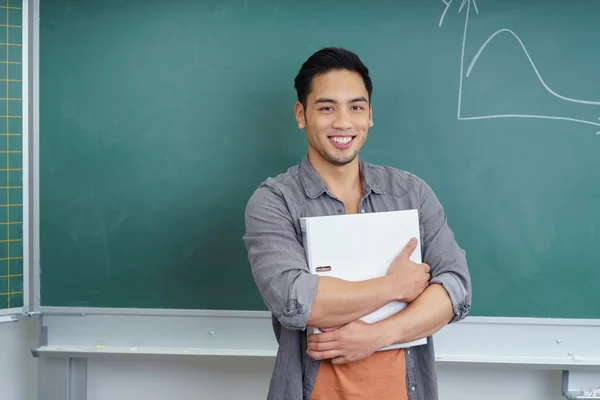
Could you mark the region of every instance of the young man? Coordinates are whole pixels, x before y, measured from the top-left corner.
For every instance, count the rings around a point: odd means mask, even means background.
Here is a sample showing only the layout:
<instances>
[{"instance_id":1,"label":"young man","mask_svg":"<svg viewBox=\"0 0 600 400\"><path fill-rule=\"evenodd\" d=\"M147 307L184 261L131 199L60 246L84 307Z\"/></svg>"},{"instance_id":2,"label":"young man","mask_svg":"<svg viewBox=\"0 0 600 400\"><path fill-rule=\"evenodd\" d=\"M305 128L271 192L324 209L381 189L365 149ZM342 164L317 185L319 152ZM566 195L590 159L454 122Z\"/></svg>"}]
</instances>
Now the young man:
<instances>
[{"instance_id":1,"label":"young man","mask_svg":"<svg viewBox=\"0 0 600 400\"><path fill-rule=\"evenodd\" d=\"M438 396L432 335L448 323L464 319L471 305L471 284L464 251L457 245L441 205L430 187L415 175L397 169L366 163L358 154L373 124L371 100L372 85L368 70L354 53L340 48L326 48L315 53L304 63L295 80L298 99L294 110L299 129L305 129L309 151L301 163L262 183L250 198L245 214L246 232L244 238L255 282L273 316L273 328L279 347L268 395L268 400L348 400L353 399L388 400L415 399L435 400ZM358 282L352 282L310 274L306 261L299 222L300 217L349 213L379 212L417 208L419 212L422 250L423 265L408 260L417 242L409 242L391 265L385 277ZM410 303L403 311L374 325L362 323L359 319L393 300L402 300ZM408 349L375 351L385 346L414 340L428 336L428 344ZM306 326L321 328L325 332L307 337Z\"/></svg>"}]
</instances>

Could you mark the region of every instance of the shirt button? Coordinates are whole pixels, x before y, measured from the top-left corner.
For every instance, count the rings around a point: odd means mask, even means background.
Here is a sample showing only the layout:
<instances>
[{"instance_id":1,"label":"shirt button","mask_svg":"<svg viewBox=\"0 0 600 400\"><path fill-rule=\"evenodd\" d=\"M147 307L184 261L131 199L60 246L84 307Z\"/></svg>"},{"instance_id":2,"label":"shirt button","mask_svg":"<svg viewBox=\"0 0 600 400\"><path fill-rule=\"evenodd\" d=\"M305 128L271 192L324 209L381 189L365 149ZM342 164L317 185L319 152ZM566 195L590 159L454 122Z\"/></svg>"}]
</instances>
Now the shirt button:
<instances>
[{"instance_id":1,"label":"shirt button","mask_svg":"<svg viewBox=\"0 0 600 400\"><path fill-rule=\"evenodd\" d=\"M413 385L411 388L411 392L412 390L414 392L416 389Z\"/></svg>"},{"instance_id":2,"label":"shirt button","mask_svg":"<svg viewBox=\"0 0 600 400\"><path fill-rule=\"evenodd\" d=\"M409 351L408 349L407 354L410 355L411 353L410 349Z\"/></svg>"},{"instance_id":3,"label":"shirt button","mask_svg":"<svg viewBox=\"0 0 600 400\"><path fill-rule=\"evenodd\" d=\"M342 213L343 210L340 208L339 210L338 208L338 213Z\"/></svg>"},{"instance_id":4,"label":"shirt button","mask_svg":"<svg viewBox=\"0 0 600 400\"><path fill-rule=\"evenodd\" d=\"M362 209L361 208L360 213L365 213L365 211L366 210Z\"/></svg>"}]
</instances>

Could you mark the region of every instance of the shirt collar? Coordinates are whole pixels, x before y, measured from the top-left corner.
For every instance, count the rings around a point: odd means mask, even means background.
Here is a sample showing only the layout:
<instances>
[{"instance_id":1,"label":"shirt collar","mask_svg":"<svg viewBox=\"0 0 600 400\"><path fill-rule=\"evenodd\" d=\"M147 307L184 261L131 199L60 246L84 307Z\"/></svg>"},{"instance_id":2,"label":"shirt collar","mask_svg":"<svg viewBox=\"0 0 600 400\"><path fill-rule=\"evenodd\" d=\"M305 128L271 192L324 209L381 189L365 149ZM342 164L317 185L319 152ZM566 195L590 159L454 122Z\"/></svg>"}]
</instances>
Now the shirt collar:
<instances>
[{"instance_id":1,"label":"shirt collar","mask_svg":"<svg viewBox=\"0 0 600 400\"><path fill-rule=\"evenodd\" d=\"M306 154L300 165L300 178L306 194L310 198L315 198L325 193L326 193L333 197L324 182L311 165ZM373 192L380 194L383 194L384 192L374 176L371 165L359 157L359 168L363 185L363 197Z\"/></svg>"}]
</instances>

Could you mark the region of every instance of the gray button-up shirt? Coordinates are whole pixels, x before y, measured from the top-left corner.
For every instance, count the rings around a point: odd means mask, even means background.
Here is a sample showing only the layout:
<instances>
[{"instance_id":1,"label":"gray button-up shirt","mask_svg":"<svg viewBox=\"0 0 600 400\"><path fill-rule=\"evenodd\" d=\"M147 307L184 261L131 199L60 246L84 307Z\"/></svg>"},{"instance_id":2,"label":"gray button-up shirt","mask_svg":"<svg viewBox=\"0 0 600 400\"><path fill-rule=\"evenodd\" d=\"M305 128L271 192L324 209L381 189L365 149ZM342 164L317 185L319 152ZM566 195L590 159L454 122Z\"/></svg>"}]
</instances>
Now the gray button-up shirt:
<instances>
[{"instance_id":1,"label":"gray button-up shirt","mask_svg":"<svg viewBox=\"0 0 600 400\"><path fill-rule=\"evenodd\" d=\"M289 168L286 172L262 182L248 201L245 214L246 232L244 237L253 276L266 305L271 312L274 333L279 345L267 400L309 400L320 363L307 355L306 324L317 289L318 276L310 273L302 244L300 218L305 217L341 214L345 213L344 203L331 194L306 157L300 164ZM431 267L431 282L442 284L448 293L454 309L453 323L466 317L471 305L471 282L464 251L457 245L441 204L429 186L422 180L413 174L390 167L372 165L359 158L359 165L363 188L363 194L359 206L360 212L379 212L412 209L419 210L422 260ZM429 336L427 345L415 347L406 352L406 380L410 400L436 400L438 396L433 341Z\"/></svg>"}]
</instances>

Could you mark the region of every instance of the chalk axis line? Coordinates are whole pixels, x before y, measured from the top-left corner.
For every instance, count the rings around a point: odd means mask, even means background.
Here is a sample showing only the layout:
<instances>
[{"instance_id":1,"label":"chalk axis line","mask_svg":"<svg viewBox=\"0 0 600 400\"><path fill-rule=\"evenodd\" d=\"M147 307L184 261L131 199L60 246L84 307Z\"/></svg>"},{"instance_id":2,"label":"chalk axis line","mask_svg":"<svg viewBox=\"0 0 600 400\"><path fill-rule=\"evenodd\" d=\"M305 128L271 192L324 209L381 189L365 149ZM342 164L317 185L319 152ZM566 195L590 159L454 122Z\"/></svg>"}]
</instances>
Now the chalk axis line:
<instances>
[{"instance_id":1,"label":"chalk axis line","mask_svg":"<svg viewBox=\"0 0 600 400\"><path fill-rule=\"evenodd\" d=\"M563 96L557 93L550 88L543 79L525 46L521 39L511 29L501 29L492 34L482 45L470 63L465 75L464 69L464 65L466 42L469 18L472 6L477 15L479 11L475 0L462 0L458 13L462 12L466 8L466 15L462 42L459 85L458 96L457 120L476 120L502 118L520 118L543 119L568 121L573 122L600 127L600 117L598 117L599 122L564 117L541 115L515 114L504 114L466 117L461 116L462 95L463 85L463 79L469 77L477 61L484 50L491 41L498 35L502 33L506 33L514 37L521 47L541 84L552 95L562 100L575 103L590 105L600 105L600 101L592 101L576 99ZM441 27L453 0L440 0L446 5L439 21L439 27ZM600 135L600 131L595 133Z\"/></svg>"}]
</instances>

